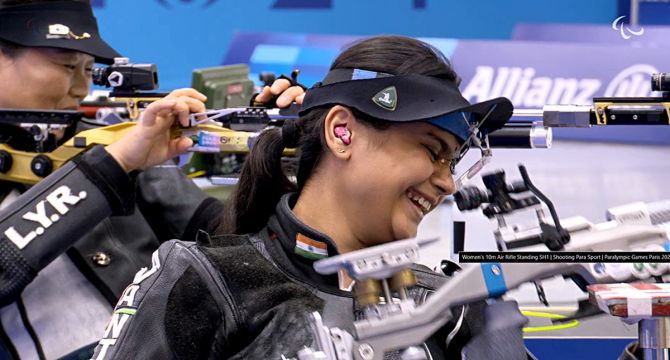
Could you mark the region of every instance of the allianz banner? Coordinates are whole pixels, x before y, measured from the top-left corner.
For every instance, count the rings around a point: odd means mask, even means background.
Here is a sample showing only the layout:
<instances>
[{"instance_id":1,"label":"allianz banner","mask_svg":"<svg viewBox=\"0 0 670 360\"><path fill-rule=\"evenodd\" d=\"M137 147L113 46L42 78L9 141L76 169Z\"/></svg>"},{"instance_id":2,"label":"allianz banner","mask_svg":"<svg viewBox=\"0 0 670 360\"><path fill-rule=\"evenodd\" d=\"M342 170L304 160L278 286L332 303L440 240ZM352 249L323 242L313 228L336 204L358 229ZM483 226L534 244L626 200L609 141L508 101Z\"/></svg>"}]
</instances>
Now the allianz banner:
<instances>
[{"instance_id":1,"label":"allianz banner","mask_svg":"<svg viewBox=\"0 0 670 360\"><path fill-rule=\"evenodd\" d=\"M495 42L473 41L460 41L452 57L453 64L463 79L461 90L468 101L481 101L495 97L502 96L510 98L516 108L540 108L546 104L592 104L592 97L637 97L658 95L651 92L651 73L670 71L670 48L662 49L635 49L628 47L585 44L571 44L501 41Z\"/></svg>"}]
</instances>

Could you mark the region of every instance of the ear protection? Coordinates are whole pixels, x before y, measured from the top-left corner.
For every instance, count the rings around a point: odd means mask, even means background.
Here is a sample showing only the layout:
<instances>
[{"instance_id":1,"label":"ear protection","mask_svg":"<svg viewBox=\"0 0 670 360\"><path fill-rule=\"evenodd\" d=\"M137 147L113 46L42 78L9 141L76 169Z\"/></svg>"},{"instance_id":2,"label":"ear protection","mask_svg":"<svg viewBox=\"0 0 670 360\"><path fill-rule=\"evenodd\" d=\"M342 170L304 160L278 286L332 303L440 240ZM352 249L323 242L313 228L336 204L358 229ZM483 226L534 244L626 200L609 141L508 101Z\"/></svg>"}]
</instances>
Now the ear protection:
<instances>
[{"instance_id":1,"label":"ear protection","mask_svg":"<svg viewBox=\"0 0 670 360\"><path fill-rule=\"evenodd\" d=\"M350 137L351 135L348 129L347 130L345 126L336 126L334 130L335 135L338 139L339 137L345 145L350 145L351 141Z\"/></svg>"}]
</instances>

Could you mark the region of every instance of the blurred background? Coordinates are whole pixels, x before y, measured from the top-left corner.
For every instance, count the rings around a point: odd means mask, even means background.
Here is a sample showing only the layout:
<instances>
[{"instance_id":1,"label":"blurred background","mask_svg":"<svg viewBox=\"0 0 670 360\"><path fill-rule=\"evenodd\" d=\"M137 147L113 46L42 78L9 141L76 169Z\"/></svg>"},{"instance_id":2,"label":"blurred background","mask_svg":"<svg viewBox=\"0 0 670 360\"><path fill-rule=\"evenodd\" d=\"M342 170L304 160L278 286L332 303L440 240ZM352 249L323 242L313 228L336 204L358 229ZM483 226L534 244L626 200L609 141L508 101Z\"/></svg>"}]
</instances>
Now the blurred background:
<instances>
[{"instance_id":1,"label":"blurred background","mask_svg":"<svg viewBox=\"0 0 670 360\"><path fill-rule=\"evenodd\" d=\"M249 65L251 79L260 85L258 74L263 71L288 74L295 68L301 69L300 81L308 86L321 79L333 58L350 42L369 35L397 34L417 37L429 42L449 57L462 78L461 91L469 101L480 101L499 96L509 97L517 109L536 109L548 104L591 104L594 96L660 96L650 90L650 74L670 71L670 0L612 0L512 1L362 0L92 0L104 38L133 63L157 63L161 91L191 86L193 69L240 63ZM606 209L638 201L670 199L670 126L621 126L584 129L554 129L552 149L494 149L493 161L483 170L504 169L509 179L519 179L517 164L525 164L535 184L555 203L560 218L582 216L595 223L603 222ZM625 344L637 336L636 328L607 317L580 323L577 328L529 334L527 345L542 359L615 359ZM479 212L461 213L447 202L427 218L420 229L421 235L439 235L443 242L425 252L423 261L432 268L452 255L452 220L466 221L465 250L496 250L492 232L497 227ZM574 286L556 278L544 285L551 308L544 311L571 312L583 294ZM510 294L527 308L541 307L532 285ZM463 162L470 165L476 160L471 153Z\"/></svg>"}]
</instances>

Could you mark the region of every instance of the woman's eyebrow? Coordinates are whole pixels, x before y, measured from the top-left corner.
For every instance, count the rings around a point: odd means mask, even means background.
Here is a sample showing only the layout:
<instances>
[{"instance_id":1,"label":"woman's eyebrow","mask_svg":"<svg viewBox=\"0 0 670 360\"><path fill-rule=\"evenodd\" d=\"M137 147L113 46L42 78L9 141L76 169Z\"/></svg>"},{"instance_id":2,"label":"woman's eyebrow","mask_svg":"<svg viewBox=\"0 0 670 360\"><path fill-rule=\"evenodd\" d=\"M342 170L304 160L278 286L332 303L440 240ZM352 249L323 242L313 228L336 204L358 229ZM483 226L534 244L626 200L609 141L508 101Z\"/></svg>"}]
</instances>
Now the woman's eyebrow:
<instances>
[{"instance_id":1,"label":"woman's eyebrow","mask_svg":"<svg viewBox=\"0 0 670 360\"><path fill-rule=\"evenodd\" d=\"M52 58L58 61L73 62L78 60L78 57L76 53L52 53Z\"/></svg>"},{"instance_id":2,"label":"woman's eyebrow","mask_svg":"<svg viewBox=\"0 0 670 360\"><path fill-rule=\"evenodd\" d=\"M66 49L54 48L50 48L50 56L55 59L62 61L70 62L79 61L82 56L88 56L84 54L76 51Z\"/></svg>"}]
</instances>

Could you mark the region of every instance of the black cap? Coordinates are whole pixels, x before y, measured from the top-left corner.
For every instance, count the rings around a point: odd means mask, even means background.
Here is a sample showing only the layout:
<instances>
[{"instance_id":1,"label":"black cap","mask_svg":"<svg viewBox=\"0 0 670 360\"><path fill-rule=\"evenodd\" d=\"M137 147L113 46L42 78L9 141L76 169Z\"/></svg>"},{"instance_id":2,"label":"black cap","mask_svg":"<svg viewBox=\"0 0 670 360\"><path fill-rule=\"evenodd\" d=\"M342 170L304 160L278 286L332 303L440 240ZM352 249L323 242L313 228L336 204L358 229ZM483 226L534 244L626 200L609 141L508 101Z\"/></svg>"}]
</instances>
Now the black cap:
<instances>
[{"instance_id":1,"label":"black cap","mask_svg":"<svg viewBox=\"0 0 670 360\"><path fill-rule=\"evenodd\" d=\"M323 106L339 104L354 108L363 113L374 118L391 122L403 122L422 121L429 122L455 135L461 144L469 138L471 125L476 123L479 130L489 133L502 128L512 115L513 105L507 98L498 98L471 105L461 94L456 84L449 80L423 75L395 75L359 69L333 69L326 76L323 81L307 91L300 112L302 116L311 109Z\"/></svg>"},{"instance_id":2,"label":"black cap","mask_svg":"<svg viewBox=\"0 0 670 360\"><path fill-rule=\"evenodd\" d=\"M109 46L99 35L96 19L93 14L90 4L86 2L64 1L44 1L46 2L12 6L0 7L0 39L28 47L51 47L72 50L92 55L98 63L112 64L115 57L120 57L119 53Z\"/></svg>"}]
</instances>

